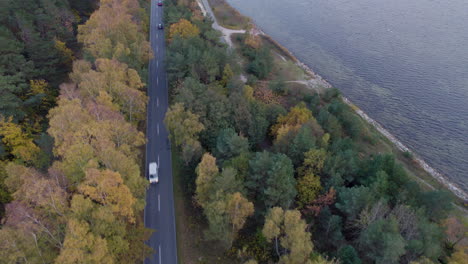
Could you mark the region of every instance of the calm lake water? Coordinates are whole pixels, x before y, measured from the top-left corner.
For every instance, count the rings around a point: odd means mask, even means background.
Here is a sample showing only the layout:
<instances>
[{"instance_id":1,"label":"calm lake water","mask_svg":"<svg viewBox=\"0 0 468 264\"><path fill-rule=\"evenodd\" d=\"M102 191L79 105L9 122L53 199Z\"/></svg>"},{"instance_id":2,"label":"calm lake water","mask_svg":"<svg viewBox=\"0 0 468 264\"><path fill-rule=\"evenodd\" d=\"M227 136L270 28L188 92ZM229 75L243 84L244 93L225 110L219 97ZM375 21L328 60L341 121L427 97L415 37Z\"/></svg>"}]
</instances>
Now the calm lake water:
<instances>
[{"instance_id":1,"label":"calm lake water","mask_svg":"<svg viewBox=\"0 0 468 264\"><path fill-rule=\"evenodd\" d=\"M295 54L298 58L342 91L344 95L382 125L427 162L464 190L468 191L468 6L467 0L289 0L285 1L267 0L227 0L230 4L249 17L264 31Z\"/></svg>"}]
</instances>

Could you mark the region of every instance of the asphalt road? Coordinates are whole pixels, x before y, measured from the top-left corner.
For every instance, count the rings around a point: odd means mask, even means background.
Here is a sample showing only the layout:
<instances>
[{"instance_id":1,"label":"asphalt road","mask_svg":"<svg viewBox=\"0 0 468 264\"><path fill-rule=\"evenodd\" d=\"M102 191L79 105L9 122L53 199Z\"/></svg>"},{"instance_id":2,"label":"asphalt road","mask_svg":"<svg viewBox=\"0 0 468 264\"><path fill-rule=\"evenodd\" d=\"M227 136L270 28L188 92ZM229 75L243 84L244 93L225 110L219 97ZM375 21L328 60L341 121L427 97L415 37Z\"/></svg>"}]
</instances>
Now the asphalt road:
<instances>
[{"instance_id":1,"label":"asphalt road","mask_svg":"<svg viewBox=\"0 0 468 264\"><path fill-rule=\"evenodd\" d=\"M166 111L168 107L168 91L165 66L164 64L165 52L165 47L164 30L158 29L157 24L162 23L163 7L157 5L157 0L151 0L151 17L150 40L154 55L154 59L150 61L149 68L149 78L148 89L149 101L147 111L147 136L148 142L146 148L146 176L148 179L148 164L151 162L157 162L159 166L159 183L151 185L147 191L145 213L144 218L146 227L150 228L155 230L147 244L152 247L155 251L152 257L145 260L145 264L177 264L177 252L173 189L172 169L170 143L168 137L168 133L163 122Z\"/></svg>"}]
</instances>

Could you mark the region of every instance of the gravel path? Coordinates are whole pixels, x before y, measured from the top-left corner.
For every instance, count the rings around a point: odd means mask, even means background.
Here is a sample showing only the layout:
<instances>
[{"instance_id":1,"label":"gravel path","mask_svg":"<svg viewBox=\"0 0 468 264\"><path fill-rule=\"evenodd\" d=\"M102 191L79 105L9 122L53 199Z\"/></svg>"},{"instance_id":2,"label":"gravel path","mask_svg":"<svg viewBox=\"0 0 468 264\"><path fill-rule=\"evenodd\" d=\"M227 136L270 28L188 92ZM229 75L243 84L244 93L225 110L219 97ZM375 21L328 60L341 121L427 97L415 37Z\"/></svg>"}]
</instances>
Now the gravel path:
<instances>
[{"instance_id":1,"label":"gravel path","mask_svg":"<svg viewBox=\"0 0 468 264\"><path fill-rule=\"evenodd\" d=\"M233 44L231 40L231 35L234 34L238 33L242 34L246 32L246 30L236 30L228 29L219 25L214 14L212 9L207 0L197 0L197 2L199 6L202 11L204 16L207 16L207 14L211 17L214 22L212 26L216 30L220 31L222 33L222 37L223 41L231 47L233 46Z\"/></svg>"}]
</instances>

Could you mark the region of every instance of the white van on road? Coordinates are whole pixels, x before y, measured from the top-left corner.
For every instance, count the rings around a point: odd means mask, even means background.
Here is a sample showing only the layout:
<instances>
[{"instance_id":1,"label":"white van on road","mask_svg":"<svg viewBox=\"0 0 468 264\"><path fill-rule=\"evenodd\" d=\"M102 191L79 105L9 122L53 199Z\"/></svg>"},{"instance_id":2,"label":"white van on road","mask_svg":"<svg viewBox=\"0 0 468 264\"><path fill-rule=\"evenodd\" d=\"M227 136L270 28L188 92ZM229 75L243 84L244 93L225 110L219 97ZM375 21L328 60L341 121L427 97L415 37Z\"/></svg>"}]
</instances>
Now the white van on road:
<instances>
[{"instance_id":1,"label":"white van on road","mask_svg":"<svg viewBox=\"0 0 468 264\"><path fill-rule=\"evenodd\" d=\"M157 183L159 182L158 169L158 164L156 162L153 162L149 163L149 180L150 184L153 183Z\"/></svg>"}]
</instances>

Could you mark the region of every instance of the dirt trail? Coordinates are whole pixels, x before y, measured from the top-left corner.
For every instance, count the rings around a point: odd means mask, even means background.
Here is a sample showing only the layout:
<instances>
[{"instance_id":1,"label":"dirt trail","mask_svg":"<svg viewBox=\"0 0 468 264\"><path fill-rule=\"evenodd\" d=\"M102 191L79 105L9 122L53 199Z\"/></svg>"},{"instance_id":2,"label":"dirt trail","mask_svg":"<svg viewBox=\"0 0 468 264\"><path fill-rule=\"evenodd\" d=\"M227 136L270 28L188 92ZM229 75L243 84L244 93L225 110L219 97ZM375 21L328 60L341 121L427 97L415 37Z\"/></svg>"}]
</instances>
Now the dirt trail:
<instances>
[{"instance_id":1,"label":"dirt trail","mask_svg":"<svg viewBox=\"0 0 468 264\"><path fill-rule=\"evenodd\" d=\"M223 27L218 23L216 18L207 0L197 0L197 2L204 16L207 16L207 14L211 17L214 23L212 25L214 29L220 31L222 34L223 41L231 47L233 46L233 44L231 40L231 35L236 33L243 34L247 31L245 30L234 30Z\"/></svg>"},{"instance_id":2,"label":"dirt trail","mask_svg":"<svg viewBox=\"0 0 468 264\"><path fill-rule=\"evenodd\" d=\"M222 33L222 40L232 48L233 44L231 38L231 34L242 34L246 33L246 30L234 30L223 27L218 23L213 11L207 0L196 0L204 16L208 15L213 19L213 23L212 27ZM303 84L312 89L317 89L318 87L327 88L331 87L326 81L319 77L309 68L304 64L298 62L297 65L304 70L312 78L308 79L288 81L291 82L295 82ZM265 33L256 27L254 26L252 30L252 34L259 35L265 35ZM240 78L245 84L247 81L246 75L241 75ZM281 54L276 53L279 56L285 61L287 59L280 55Z\"/></svg>"}]
</instances>

